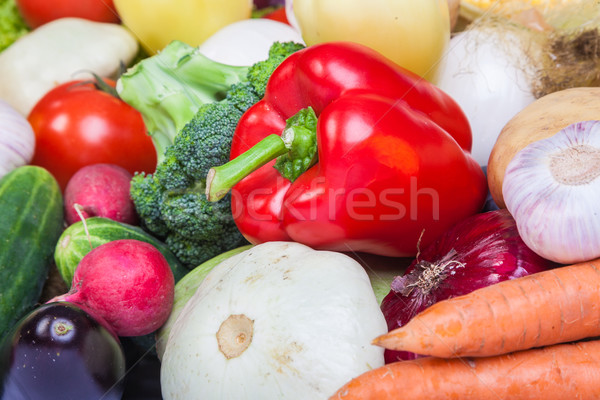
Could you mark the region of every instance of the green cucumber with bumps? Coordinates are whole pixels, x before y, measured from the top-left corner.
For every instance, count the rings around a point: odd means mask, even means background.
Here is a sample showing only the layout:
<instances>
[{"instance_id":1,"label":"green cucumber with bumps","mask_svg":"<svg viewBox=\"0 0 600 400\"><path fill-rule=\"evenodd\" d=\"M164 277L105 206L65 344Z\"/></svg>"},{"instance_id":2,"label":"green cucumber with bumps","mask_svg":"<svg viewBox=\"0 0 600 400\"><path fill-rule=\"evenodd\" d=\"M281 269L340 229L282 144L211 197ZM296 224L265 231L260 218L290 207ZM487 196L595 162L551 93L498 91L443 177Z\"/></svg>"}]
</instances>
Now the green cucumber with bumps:
<instances>
[{"instance_id":1,"label":"green cucumber with bumps","mask_svg":"<svg viewBox=\"0 0 600 400\"><path fill-rule=\"evenodd\" d=\"M54 260L60 274L69 287L71 284L74 272L81 259L94 248L111 241L123 239L134 239L153 244L165 257L173 272L176 282L189 272L167 247L163 242L146 232L140 227L116 221L102 217L91 217L73 224L66 228L58 240L54 254Z\"/></svg>"},{"instance_id":2,"label":"green cucumber with bumps","mask_svg":"<svg viewBox=\"0 0 600 400\"><path fill-rule=\"evenodd\" d=\"M62 192L55 178L45 168L29 165L25 165L12 170L0 179L0 337L4 337L16 322L36 306L38 302L52 263L54 249L64 227L64 217Z\"/></svg>"}]
</instances>

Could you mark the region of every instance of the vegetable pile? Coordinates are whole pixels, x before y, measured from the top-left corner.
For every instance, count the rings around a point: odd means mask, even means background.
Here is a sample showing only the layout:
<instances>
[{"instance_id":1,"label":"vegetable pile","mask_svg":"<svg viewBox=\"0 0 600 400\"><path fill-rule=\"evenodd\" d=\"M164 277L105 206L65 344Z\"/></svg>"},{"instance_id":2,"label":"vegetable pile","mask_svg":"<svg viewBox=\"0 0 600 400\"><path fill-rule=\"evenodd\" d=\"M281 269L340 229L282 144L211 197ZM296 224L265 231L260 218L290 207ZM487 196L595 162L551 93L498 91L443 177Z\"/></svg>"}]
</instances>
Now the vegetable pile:
<instances>
[{"instance_id":1,"label":"vegetable pile","mask_svg":"<svg viewBox=\"0 0 600 400\"><path fill-rule=\"evenodd\" d=\"M83 399L379 399L600 399L600 236L600 8L597 0L376 0L370 3L334 0L228 0L224 1L86 0L0 0L0 352L0 399L74 398Z\"/></svg>"}]
</instances>

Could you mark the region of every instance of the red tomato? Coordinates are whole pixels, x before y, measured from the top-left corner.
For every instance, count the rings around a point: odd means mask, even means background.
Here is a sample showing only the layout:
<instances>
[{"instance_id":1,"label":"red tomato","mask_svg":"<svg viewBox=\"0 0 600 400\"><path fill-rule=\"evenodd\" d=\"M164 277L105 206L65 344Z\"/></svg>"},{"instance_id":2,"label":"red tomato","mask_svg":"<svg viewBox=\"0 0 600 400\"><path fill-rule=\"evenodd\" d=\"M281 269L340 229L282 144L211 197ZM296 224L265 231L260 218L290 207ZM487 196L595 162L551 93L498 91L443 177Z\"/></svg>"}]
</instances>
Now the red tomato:
<instances>
[{"instance_id":1,"label":"red tomato","mask_svg":"<svg viewBox=\"0 0 600 400\"><path fill-rule=\"evenodd\" d=\"M287 18L285 7L280 7L275 10L265 15L264 14L264 18L273 20L284 23L289 24L289 22Z\"/></svg>"},{"instance_id":2,"label":"red tomato","mask_svg":"<svg viewBox=\"0 0 600 400\"><path fill-rule=\"evenodd\" d=\"M26 23L29 27L34 28L56 19L64 17L77 17L100 22L116 23L120 21L118 14L113 4L113 0L16 0L17 6Z\"/></svg>"},{"instance_id":3,"label":"red tomato","mask_svg":"<svg viewBox=\"0 0 600 400\"><path fill-rule=\"evenodd\" d=\"M151 138L147 133L141 114L136 109L110 94L97 89L94 84L80 81L71 81L56 87L41 98L31 111L28 117L36 136L35 150L31 164L44 167L53 174L63 189L72 175L81 168L88 165L100 163L109 163L119 165L132 173L139 172L153 173L157 164L156 152ZM106 81L113 85L114 81Z\"/></svg>"}]
</instances>

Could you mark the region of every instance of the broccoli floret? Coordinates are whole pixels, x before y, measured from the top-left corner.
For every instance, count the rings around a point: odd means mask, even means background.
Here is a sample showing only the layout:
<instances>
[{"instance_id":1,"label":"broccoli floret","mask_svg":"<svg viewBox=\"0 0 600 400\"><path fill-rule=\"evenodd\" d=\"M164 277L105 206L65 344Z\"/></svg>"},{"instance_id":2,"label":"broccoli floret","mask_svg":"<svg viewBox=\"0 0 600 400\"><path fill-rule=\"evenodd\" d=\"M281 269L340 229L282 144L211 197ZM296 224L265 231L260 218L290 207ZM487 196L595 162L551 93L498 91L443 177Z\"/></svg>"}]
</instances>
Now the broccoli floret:
<instances>
[{"instance_id":1,"label":"broccoli floret","mask_svg":"<svg viewBox=\"0 0 600 400\"><path fill-rule=\"evenodd\" d=\"M272 57L250 67L244 80L233 83L218 96L222 99L199 104L195 112L174 137L152 175L137 174L131 182L131 195L143 227L163 240L180 261L190 268L196 267L205 261L226 251L247 243L234 222L231 210L231 199L229 195L216 202L208 202L205 193L207 172L214 166L228 162L234 132L243 113L264 96L264 89L269 76L287 55L304 47L300 45L278 44L273 46Z\"/></svg>"},{"instance_id":2,"label":"broccoli floret","mask_svg":"<svg viewBox=\"0 0 600 400\"><path fill-rule=\"evenodd\" d=\"M217 234L209 240L203 241L192 241L178 233L174 233L166 239L165 243L173 253L184 265L192 266L197 266L210 259L228 250L233 249L248 244L239 234L231 234L227 233Z\"/></svg>"},{"instance_id":3,"label":"broccoli floret","mask_svg":"<svg viewBox=\"0 0 600 400\"><path fill-rule=\"evenodd\" d=\"M159 164L153 176L146 176L142 180L138 174L132 182L131 194L144 226L157 236L161 237L181 262L192 268L213 257L230 249L247 243L237 228L232 217L230 197L224 198L218 202L208 202L205 193L205 182L208 171L212 166L227 162L234 132L242 111L226 101L202 105L196 114L174 139L174 143L167 148L164 161Z\"/></svg>"},{"instance_id":4,"label":"broccoli floret","mask_svg":"<svg viewBox=\"0 0 600 400\"><path fill-rule=\"evenodd\" d=\"M248 81L252 84L255 92L260 98L264 97L265 92L268 81L273 72L285 58L291 54L303 48L304 45L292 42L275 42L270 48L268 58L251 66L249 69L247 76Z\"/></svg>"},{"instance_id":5,"label":"broccoli floret","mask_svg":"<svg viewBox=\"0 0 600 400\"><path fill-rule=\"evenodd\" d=\"M247 105L255 102L264 95L264 87L274 68L288 55L305 46L291 42L272 45L268 59L250 66L235 66L217 62L203 55L197 48L175 40L157 54L142 60L128 70L118 79L116 89L120 98L141 112L148 132L152 137L156 149L159 162L165 157L165 150L172 144L175 137L192 118L203 104L221 101L227 97L232 85L236 90L230 91L230 99L235 105L239 103L241 109L245 109ZM255 89L248 92L248 84Z\"/></svg>"},{"instance_id":6,"label":"broccoli floret","mask_svg":"<svg viewBox=\"0 0 600 400\"><path fill-rule=\"evenodd\" d=\"M226 98L227 102L238 110L242 112L260 100L262 96L259 96L255 90L250 82L242 82L231 86L233 87L228 91Z\"/></svg>"},{"instance_id":7,"label":"broccoli floret","mask_svg":"<svg viewBox=\"0 0 600 400\"><path fill-rule=\"evenodd\" d=\"M191 269L199 265L203 262L226 251L247 243L237 228L232 216L230 197L226 197L217 202L208 202L204 193L203 182L198 182L197 186L179 190L170 190L160 186L157 179L151 175L136 174L133 178L131 184L131 195L141 220L142 227L164 241L169 248L182 263Z\"/></svg>"},{"instance_id":8,"label":"broccoli floret","mask_svg":"<svg viewBox=\"0 0 600 400\"><path fill-rule=\"evenodd\" d=\"M132 179L130 187L130 196L134 201L137 213L141 217L142 226L147 230L153 233L158 237L166 237L169 231L161 216L160 207L162 200L163 190L154 176L150 174L140 173L136 173Z\"/></svg>"},{"instance_id":9,"label":"broccoli floret","mask_svg":"<svg viewBox=\"0 0 600 400\"><path fill-rule=\"evenodd\" d=\"M12 44L16 40L30 31L19 12L16 5L15 0L0 0L0 51L2 51Z\"/></svg>"},{"instance_id":10,"label":"broccoli floret","mask_svg":"<svg viewBox=\"0 0 600 400\"><path fill-rule=\"evenodd\" d=\"M230 233L235 231L235 224L232 217L230 198L224 198L220 201L216 202L207 202L204 192L193 191L188 192L168 192L164 200L161 205L161 212L165 222L171 231L175 232L189 239L196 241L207 241L211 239L216 235L220 235L224 233ZM240 236L237 241L241 240Z\"/></svg>"},{"instance_id":11,"label":"broccoli floret","mask_svg":"<svg viewBox=\"0 0 600 400\"><path fill-rule=\"evenodd\" d=\"M268 58L249 67L246 79L242 82L232 85L226 96L227 101L242 111L244 111L259 100L264 96L268 80L276 68L289 55L303 48L304 45L292 42L275 42L270 48Z\"/></svg>"},{"instance_id":12,"label":"broccoli floret","mask_svg":"<svg viewBox=\"0 0 600 400\"><path fill-rule=\"evenodd\" d=\"M227 101L202 105L196 114L174 139L174 144L166 149L164 161L158 165L155 174L161 185L170 190L187 188L205 180L208 171L212 166L222 164L228 161L233 135L238 122L242 115L242 111Z\"/></svg>"}]
</instances>

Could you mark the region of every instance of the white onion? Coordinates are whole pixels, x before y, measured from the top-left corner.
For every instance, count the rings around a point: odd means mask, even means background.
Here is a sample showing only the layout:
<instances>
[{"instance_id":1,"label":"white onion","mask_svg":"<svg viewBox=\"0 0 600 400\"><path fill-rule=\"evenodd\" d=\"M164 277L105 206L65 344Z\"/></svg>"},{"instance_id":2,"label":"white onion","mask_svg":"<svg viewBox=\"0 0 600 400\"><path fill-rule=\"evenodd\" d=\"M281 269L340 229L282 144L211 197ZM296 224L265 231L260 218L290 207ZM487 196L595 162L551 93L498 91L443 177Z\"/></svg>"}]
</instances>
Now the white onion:
<instances>
[{"instance_id":1,"label":"white onion","mask_svg":"<svg viewBox=\"0 0 600 400\"><path fill-rule=\"evenodd\" d=\"M215 61L231 65L248 66L268 58L269 49L275 41L286 42L290 41L305 44L298 31L287 24L269 19L259 18L253 18L232 23L219 30L199 46L200 52Z\"/></svg>"},{"instance_id":2,"label":"white onion","mask_svg":"<svg viewBox=\"0 0 600 400\"><path fill-rule=\"evenodd\" d=\"M491 150L503 126L518 112L535 100L528 78L531 72L528 63L529 58L523 47L523 39L516 32L494 27L482 27L467 30L456 35L450 40L449 47L440 64L437 85L454 99L462 108L471 124L473 135L472 155L481 166L487 165Z\"/></svg>"},{"instance_id":3,"label":"white onion","mask_svg":"<svg viewBox=\"0 0 600 400\"><path fill-rule=\"evenodd\" d=\"M35 144L35 137L33 129L27 119L18 112L4 100L0 100L0 178L15 168L28 164L32 160Z\"/></svg>"}]
</instances>

